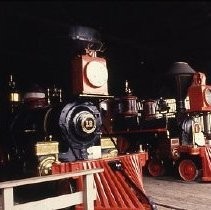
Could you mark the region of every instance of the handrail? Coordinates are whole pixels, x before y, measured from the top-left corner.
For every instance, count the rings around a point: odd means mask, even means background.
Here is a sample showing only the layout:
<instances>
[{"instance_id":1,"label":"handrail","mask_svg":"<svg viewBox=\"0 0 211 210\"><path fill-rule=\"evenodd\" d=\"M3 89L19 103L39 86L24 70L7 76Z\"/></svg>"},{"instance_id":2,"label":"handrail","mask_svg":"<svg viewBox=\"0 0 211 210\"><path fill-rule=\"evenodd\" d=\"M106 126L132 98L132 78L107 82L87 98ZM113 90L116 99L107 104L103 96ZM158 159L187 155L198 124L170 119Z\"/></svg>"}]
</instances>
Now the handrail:
<instances>
[{"instance_id":1,"label":"handrail","mask_svg":"<svg viewBox=\"0 0 211 210\"><path fill-rule=\"evenodd\" d=\"M38 177L34 177L18 180L5 181L0 183L0 189L2 189L2 200L3 210L48 210L59 209L64 208L83 203L84 205L84 210L94 210L94 200L96 200L96 190L94 186L94 174L97 173L103 172L103 169L99 168L94 168L96 169L91 169L66 173L62 174L57 174L45 176ZM35 184L44 182L55 181L72 177L76 177L78 176L83 176L83 184L84 188L83 191L80 191L72 193L43 199L26 203L20 204L14 204L13 188L19 186Z\"/></svg>"}]
</instances>

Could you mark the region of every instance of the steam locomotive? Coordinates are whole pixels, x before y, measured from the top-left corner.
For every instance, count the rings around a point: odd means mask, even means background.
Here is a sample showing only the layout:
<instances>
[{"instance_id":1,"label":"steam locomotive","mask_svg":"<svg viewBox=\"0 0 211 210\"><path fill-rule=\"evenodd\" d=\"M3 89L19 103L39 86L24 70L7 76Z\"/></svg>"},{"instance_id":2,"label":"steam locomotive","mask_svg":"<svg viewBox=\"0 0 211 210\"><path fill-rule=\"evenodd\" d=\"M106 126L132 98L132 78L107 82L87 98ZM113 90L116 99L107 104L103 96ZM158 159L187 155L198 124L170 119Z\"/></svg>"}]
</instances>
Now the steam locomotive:
<instances>
[{"instance_id":1,"label":"steam locomotive","mask_svg":"<svg viewBox=\"0 0 211 210\"><path fill-rule=\"evenodd\" d=\"M62 102L62 90L55 87L51 89L43 90L38 84L34 84L24 93L22 101L17 102L19 98L13 89L10 94L12 110L11 119L8 126L9 132L9 162L16 171L23 172L24 176L28 173L34 174L35 168L39 169L38 173L42 175L50 173L48 165L59 160L64 161L73 161L87 159L88 155L87 148L94 145L99 144L101 133L101 127L102 123L101 114L98 105L100 98L108 96L108 89L107 85L108 75L105 58L97 57L96 53L99 49L100 43L97 32L93 29L84 29L83 27L75 28L70 28L69 35L74 44L75 56L72 61L70 77L74 78L72 82L72 98L68 97L68 101ZM13 84L12 77L10 83Z\"/></svg>"},{"instance_id":2,"label":"steam locomotive","mask_svg":"<svg viewBox=\"0 0 211 210\"><path fill-rule=\"evenodd\" d=\"M45 90L36 84L24 93L22 100L15 90L15 84L12 77L10 83L11 90L9 94L10 98L11 113L8 119L8 131L6 136L4 136L7 141L6 148L7 158L2 158L2 169L1 180L19 179L34 176L40 176L98 167L104 168L104 172L95 177L95 182L98 192L98 200L95 205L95 209L155 209L156 207L149 197L145 194L141 177L142 175L142 168L145 164L148 157L147 152L142 151L127 153L115 153L112 155L107 152L102 156L102 140L107 141L109 145L114 144L116 151L119 140L116 141L108 135L105 124L107 113L105 106L105 102L113 97L108 94L108 72L106 61L103 57L97 56L102 49L102 43L96 30L88 27L78 26L70 27L69 36L74 51L71 61L71 69L70 73L71 83L71 96L68 95L67 100L63 100L62 95L62 90L56 87ZM44 186L43 188L55 191L62 191L62 193L71 192L81 187L80 179L78 180L66 180L66 182L52 187ZM17 191L19 196L27 194L25 190L33 191L30 189L24 189ZM77 206L77 210L83 207Z\"/></svg>"},{"instance_id":3,"label":"steam locomotive","mask_svg":"<svg viewBox=\"0 0 211 210\"><path fill-rule=\"evenodd\" d=\"M14 91L14 83L11 77L10 85L12 89L10 95L11 114L9 118L7 136L3 136L7 141L7 147L0 151L2 176L2 180L8 179L21 178L38 175L46 175L102 166L105 170L102 176L95 177L99 193L100 200L97 204L96 209L113 209L109 204L102 204L104 200L109 200L117 195L109 196L114 192L122 192L118 197L118 202L113 205L119 208L119 202L125 207L127 203L127 209L155 209L154 204L145 194L140 176L142 175L142 168L152 176L159 176L170 173L178 174L184 181L193 181L200 175L203 181L211 181L210 161L211 153L211 87L206 84L206 77L203 73L194 71L186 62L175 62L169 72L168 77L175 92L171 99L162 98L143 100L133 94L128 81L125 82L124 94L120 96L110 96L108 92L108 71L105 59L97 55L102 49L102 43L96 30L86 27L71 27L69 35L75 50L71 63L70 77L72 86L71 95L65 102L62 97L62 90L55 87L44 90L39 86L35 85L25 93L21 102L18 93ZM126 202L126 196L130 192L134 202ZM117 188L126 183L124 190ZM5 159L4 153L8 154Z\"/></svg>"},{"instance_id":4,"label":"steam locomotive","mask_svg":"<svg viewBox=\"0 0 211 210\"><path fill-rule=\"evenodd\" d=\"M131 91L128 87L128 82L126 82L125 89L125 94L121 97L116 98L111 102L107 103L112 113L107 114L107 129L110 136L114 136L118 138L118 150L121 154L133 151L137 152L140 149L148 152L149 158L144 168L146 173L154 177L166 175L178 176L185 181L192 181L199 178L205 181L211 181L210 159L211 155L210 140L210 112L211 108L210 101L210 86L206 84L206 76L201 72L195 72L186 62L175 62L167 75L169 81L173 84L172 89L174 92L173 97L169 99L165 99L162 97L158 99L142 100L137 97L132 95Z\"/></svg>"}]
</instances>

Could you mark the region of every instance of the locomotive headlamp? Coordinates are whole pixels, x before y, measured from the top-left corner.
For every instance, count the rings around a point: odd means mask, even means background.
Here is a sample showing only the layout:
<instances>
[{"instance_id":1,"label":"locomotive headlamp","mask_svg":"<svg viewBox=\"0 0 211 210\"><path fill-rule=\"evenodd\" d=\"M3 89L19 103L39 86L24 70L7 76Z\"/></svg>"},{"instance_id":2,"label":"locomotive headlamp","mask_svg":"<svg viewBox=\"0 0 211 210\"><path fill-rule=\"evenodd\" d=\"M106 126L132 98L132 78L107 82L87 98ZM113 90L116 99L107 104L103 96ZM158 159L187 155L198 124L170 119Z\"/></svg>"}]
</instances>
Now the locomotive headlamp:
<instances>
[{"instance_id":1,"label":"locomotive headlamp","mask_svg":"<svg viewBox=\"0 0 211 210\"><path fill-rule=\"evenodd\" d=\"M88 63L86 67L86 76L91 85L93 85L95 87L100 87L104 85L107 82L108 78L108 74L107 69L104 63L101 63L96 61L92 61Z\"/></svg>"},{"instance_id":2,"label":"locomotive headlamp","mask_svg":"<svg viewBox=\"0 0 211 210\"><path fill-rule=\"evenodd\" d=\"M205 101L208 106L211 106L211 88L206 88L204 91L204 95Z\"/></svg>"},{"instance_id":3,"label":"locomotive headlamp","mask_svg":"<svg viewBox=\"0 0 211 210\"><path fill-rule=\"evenodd\" d=\"M189 87L188 92L190 104L190 111L211 111L211 86L206 85L206 77L204 73L198 72L194 74L192 85Z\"/></svg>"},{"instance_id":4,"label":"locomotive headlamp","mask_svg":"<svg viewBox=\"0 0 211 210\"><path fill-rule=\"evenodd\" d=\"M73 80L72 85L72 90L74 95L85 94L89 94L94 95L92 94L103 95L108 95L108 71L106 63L106 61L104 58L96 57L94 56L95 52L92 56L91 54L82 55L75 57L72 61L72 70L71 72Z\"/></svg>"}]
</instances>

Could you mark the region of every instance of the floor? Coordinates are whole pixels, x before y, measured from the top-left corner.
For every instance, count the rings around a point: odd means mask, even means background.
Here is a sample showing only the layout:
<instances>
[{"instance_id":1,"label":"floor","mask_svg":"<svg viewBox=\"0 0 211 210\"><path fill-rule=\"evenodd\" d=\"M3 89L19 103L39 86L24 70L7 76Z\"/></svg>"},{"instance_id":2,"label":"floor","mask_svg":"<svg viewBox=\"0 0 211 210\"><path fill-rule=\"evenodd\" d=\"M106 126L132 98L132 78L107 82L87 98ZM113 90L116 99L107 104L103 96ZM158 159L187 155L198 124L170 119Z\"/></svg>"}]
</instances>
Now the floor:
<instances>
[{"instance_id":1,"label":"floor","mask_svg":"<svg viewBox=\"0 0 211 210\"><path fill-rule=\"evenodd\" d=\"M190 182L186 182L170 177L155 178L153 177L143 177L143 182L145 191L147 195L151 197L151 198L157 205L157 210L170 210L168 209L177 210L211 210L211 182L203 182L198 181Z\"/></svg>"}]
</instances>

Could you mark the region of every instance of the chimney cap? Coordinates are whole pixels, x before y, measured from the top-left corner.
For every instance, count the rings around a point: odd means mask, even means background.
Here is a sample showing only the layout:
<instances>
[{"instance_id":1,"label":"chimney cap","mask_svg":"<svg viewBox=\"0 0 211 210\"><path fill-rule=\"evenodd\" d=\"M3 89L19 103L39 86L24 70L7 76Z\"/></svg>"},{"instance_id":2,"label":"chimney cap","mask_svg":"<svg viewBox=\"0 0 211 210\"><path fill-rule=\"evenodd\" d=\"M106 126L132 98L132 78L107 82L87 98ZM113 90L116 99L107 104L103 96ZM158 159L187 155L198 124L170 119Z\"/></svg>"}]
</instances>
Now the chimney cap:
<instances>
[{"instance_id":1,"label":"chimney cap","mask_svg":"<svg viewBox=\"0 0 211 210\"><path fill-rule=\"evenodd\" d=\"M171 75L186 74L194 74L195 72L190 66L187 62L175 62L170 69L169 74Z\"/></svg>"}]
</instances>

